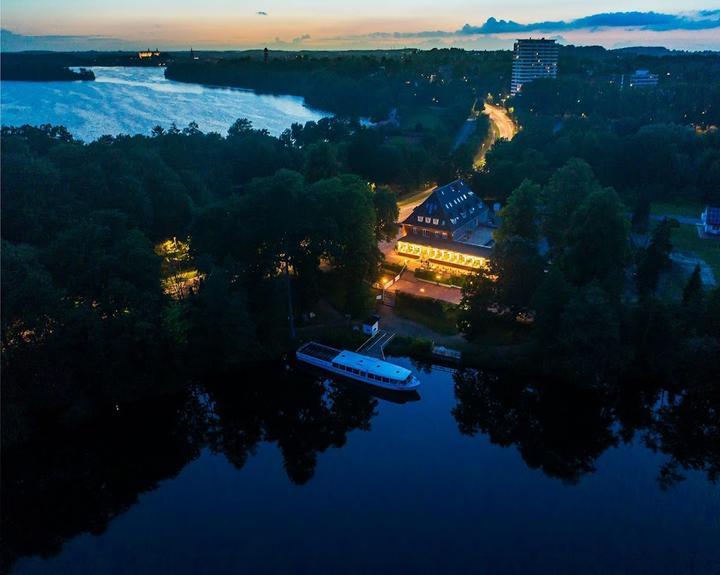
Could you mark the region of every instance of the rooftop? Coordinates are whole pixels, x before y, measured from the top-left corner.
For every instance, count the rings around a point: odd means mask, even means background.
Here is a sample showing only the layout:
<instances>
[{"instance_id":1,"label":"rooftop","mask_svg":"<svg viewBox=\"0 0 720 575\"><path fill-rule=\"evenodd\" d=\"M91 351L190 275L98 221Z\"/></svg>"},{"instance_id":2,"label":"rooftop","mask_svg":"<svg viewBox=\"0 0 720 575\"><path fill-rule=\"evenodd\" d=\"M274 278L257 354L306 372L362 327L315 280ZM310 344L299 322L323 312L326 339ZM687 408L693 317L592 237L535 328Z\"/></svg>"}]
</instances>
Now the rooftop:
<instances>
[{"instance_id":1,"label":"rooftop","mask_svg":"<svg viewBox=\"0 0 720 575\"><path fill-rule=\"evenodd\" d=\"M466 223L473 218L478 216L484 205L464 180L460 179L436 188L425 201L414 209L411 215L401 223L409 225L421 225L429 228L443 230L452 232Z\"/></svg>"},{"instance_id":2,"label":"rooftop","mask_svg":"<svg viewBox=\"0 0 720 575\"><path fill-rule=\"evenodd\" d=\"M369 372L375 375L401 381L406 379L411 375L411 371L402 367L371 357L349 351L342 351L338 356L334 358L333 362L338 364L365 372Z\"/></svg>"}]
</instances>

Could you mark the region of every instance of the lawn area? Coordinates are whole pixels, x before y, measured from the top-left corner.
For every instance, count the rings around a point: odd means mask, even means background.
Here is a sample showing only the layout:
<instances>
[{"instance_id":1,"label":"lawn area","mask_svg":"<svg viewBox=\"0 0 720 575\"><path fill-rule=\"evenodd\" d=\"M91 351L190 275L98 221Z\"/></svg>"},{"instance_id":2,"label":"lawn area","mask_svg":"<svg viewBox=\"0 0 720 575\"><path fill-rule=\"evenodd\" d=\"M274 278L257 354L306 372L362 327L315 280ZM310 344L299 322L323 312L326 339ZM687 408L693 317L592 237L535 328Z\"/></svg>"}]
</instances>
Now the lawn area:
<instances>
[{"instance_id":1,"label":"lawn area","mask_svg":"<svg viewBox=\"0 0 720 575\"><path fill-rule=\"evenodd\" d=\"M399 110L401 129L406 130L415 130L417 125L420 124L427 130L433 130L443 127L442 110L434 109L430 109L426 107L404 107Z\"/></svg>"},{"instance_id":2,"label":"lawn area","mask_svg":"<svg viewBox=\"0 0 720 575\"><path fill-rule=\"evenodd\" d=\"M673 215L700 218L700 215L706 206L700 204L691 202L673 203L667 203L655 202L651 204L650 214L655 215Z\"/></svg>"},{"instance_id":3,"label":"lawn area","mask_svg":"<svg viewBox=\"0 0 720 575\"><path fill-rule=\"evenodd\" d=\"M712 239L703 239L698 236L696 226L692 225L682 224L679 227L674 229L672 233L672 243L675 250L686 252L691 252L698 257L703 259L713 270L716 280L720 280L720 241Z\"/></svg>"},{"instance_id":4,"label":"lawn area","mask_svg":"<svg viewBox=\"0 0 720 575\"><path fill-rule=\"evenodd\" d=\"M398 293L394 310L396 315L406 318L421 324L441 334L448 335L458 334L457 323L459 310L457 306L444 302L427 298L421 298L403 293Z\"/></svg>"}]
</instances>

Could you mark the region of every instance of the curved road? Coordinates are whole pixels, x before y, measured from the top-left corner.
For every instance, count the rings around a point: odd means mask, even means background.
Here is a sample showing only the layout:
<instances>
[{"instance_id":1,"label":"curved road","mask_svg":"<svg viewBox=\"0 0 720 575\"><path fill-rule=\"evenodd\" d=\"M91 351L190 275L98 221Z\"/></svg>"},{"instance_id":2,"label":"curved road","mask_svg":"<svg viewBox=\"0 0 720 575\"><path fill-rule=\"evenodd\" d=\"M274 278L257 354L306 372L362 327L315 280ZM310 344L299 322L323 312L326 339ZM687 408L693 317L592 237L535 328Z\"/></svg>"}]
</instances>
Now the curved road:
<instances>
[{"instance_id":1,"label":"curved road","mask_svg":"<svg viewBox=\"0 0 720 575\"><path fill-rule=\"evenodd\" d=\"M505 109L501 106L490 104L486 102L483 111L484 114L488 116L491 122L497 138L502 138L507 140L511 140L517 132L517 127Z\"/></svg>"}]
</instances>

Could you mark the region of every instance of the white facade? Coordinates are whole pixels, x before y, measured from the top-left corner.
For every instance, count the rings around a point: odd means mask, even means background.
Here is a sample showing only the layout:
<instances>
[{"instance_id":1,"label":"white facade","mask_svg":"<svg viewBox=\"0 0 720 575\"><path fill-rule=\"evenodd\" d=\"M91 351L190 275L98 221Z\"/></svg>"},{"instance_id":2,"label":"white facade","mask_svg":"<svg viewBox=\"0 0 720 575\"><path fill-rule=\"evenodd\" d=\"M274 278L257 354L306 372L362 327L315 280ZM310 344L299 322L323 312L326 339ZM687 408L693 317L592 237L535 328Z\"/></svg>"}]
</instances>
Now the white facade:
<instances>
[{"instance_id":1,"label":"white facade","mask_svg":"<svg viewBox=\"0 0 720 575\"><path fill-rule=\"evenodd\" d=\"M701 219L704 233L714 235L720 235L720 208L708 206L701 215Z\"/></svg>"},{"instance_id":2,"label":"white facade","mask_svg":"<svg viewBox=\"0 0 720 575\"><path fill-rule=\"evenodd\" d=\"M630 87L653 87L658 85L658 75L650 73L648 70L640 69L633 74L622 78L621 85L622 86L628 85Z\"/></svg>"},{"instance_id":3,"label":"white facade","mask_svg":"<svg viewBox=\"0 0 720 575\"><path fill-rule=\"evenodd\" d=\"M514 45L513 62L511 86L511 95L514 96L521 91L523 85L539 78L556 78L557 74L559 47L554 40L538 39L518 39Z\"/></svg>"}]
</instances>

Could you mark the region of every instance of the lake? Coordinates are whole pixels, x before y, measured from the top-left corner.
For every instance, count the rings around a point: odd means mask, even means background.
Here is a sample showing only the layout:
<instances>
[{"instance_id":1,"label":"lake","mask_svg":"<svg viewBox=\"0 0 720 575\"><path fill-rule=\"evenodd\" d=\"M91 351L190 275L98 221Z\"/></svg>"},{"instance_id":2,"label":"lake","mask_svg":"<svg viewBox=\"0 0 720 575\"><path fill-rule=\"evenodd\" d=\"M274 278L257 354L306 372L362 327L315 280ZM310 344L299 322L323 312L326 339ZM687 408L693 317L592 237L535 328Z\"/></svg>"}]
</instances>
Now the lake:
<instances>
[{"instance_id":1,"label":"lake","mask_svg":"<svg viewBox=\"0 0 720 575\"><path fill-rule=\"evenodd\" d=\"M699 574L720 572L720 488L709 480L707 468L717 464L717 454L671 414L651 425L641 399L612 400L579 391L539 386L486 373L425 366L418 374L423 382L417 402L396 403L299 372L246 372L226 381L198 383L187 395L137 407L121 407L89 431L58 437L49 432L47 442L3 457L3 549L5 565L18 574L54 573L426 573L551 574L608 573ZM402 357L394 362L417 369Z\"/></svg>"},{"instance_id":2,"label":"lake","mask_svg":"<svg viewBox=\"0 0 720 575\"><path fill-rule=\"evenodd\" d=\"M88 141L103 135L134 134L148 135L156 124L168 129L173 122L181 129L194 120L204 132L214 131L224 135L237 118L248 118L256 129L265 128L275 137L295 122L315 121L331 114L307 108L302 98L293 96L260 95L250 91L226 88L215 88L166 80L162 67L92 67L97 80L88 82L3 82L0 96L2 124L12 126L27 124L36 125L48 123L65 126L77 138Z\"/></svg>"}]
</instances>

